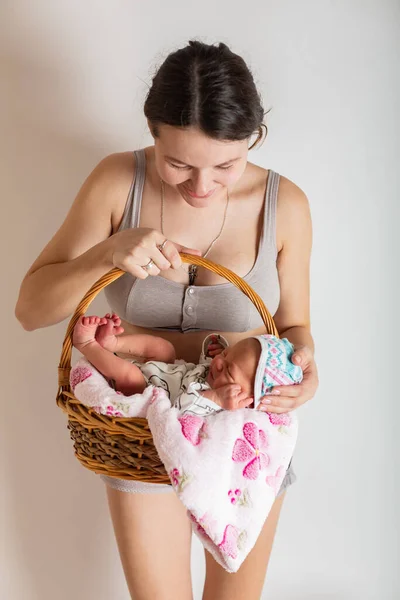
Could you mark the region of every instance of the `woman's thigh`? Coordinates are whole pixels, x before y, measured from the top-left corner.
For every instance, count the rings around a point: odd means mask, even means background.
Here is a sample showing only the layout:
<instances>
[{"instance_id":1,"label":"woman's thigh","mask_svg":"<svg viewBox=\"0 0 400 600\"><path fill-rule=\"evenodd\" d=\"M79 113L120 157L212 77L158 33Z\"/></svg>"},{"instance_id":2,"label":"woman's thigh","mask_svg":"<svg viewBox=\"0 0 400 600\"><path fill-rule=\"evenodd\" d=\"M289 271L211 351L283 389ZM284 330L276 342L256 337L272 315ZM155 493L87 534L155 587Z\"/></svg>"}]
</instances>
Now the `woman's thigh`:
<instances>
[{"instance_id":1,"label":"woman's thigh","mask_svg":"<svg viewBox=\"0 0 400 600\"><path fill-rule=\"evenodd\" d=\"M255 545L239 569L236 573L227 573L214 559L206 550L206 579L203 600L260 600L274 538L281 509L285 494L283 492L275 501Z\"/></svg>"},{"instance_id":2,"label":"woman's thigh","mask_svg":"<svg viewBox=\"0 0 400 600\"><path fill-rule=\"evenodd\" d=\"M135 600L192 600L192 591L190 569L191 525L183 505L173 491L161 494L127 493L106 486L109 506L122 564L131 597Z\"/></svg>"}]
</instances>

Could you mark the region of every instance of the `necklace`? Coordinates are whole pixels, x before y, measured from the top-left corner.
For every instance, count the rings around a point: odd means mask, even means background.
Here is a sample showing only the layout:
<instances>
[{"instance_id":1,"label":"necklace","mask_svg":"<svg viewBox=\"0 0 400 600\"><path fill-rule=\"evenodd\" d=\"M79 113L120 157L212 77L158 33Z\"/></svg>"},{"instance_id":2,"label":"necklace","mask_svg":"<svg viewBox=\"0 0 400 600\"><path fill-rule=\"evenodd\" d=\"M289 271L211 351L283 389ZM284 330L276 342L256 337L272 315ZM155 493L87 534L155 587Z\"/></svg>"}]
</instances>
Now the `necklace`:
<instances>
[{"instance_id":1,"label":"necklace","mask_svg":"<svg viewBox=\"0 0 400 600\"><path fill-rule=\"evenodd\" d=\"M222 224L219 233L213 240L207 249L203 256L205 259L221 235L225 225L226 217L230 198L228 189L227 191L227 198L223 218ZM198 272L198 265L190 264L188 269L189 281L189 286L194 285ZM161 178L161 231L164 236L164 205L165 201L164 194L164 182Z\"/></svg>"}]
</instances>

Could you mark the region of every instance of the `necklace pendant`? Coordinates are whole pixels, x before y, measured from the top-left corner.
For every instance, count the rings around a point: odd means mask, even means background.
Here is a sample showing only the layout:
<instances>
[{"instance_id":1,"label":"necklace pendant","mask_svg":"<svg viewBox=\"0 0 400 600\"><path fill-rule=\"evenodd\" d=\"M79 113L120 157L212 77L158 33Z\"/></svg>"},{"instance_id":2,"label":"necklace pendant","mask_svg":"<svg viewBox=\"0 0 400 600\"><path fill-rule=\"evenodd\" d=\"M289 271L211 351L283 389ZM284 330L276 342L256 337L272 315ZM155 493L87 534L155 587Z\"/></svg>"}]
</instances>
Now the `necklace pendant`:
<instances>
[{"instance_id":1,"label":"necklace pendant","mask_svg":"<svg viewBox=\"0 0 400 600\"><path fill-rule=\"evenodd\" d=\"M193 286L197 276L198 266L196 265L190 264L189 267L188 271L189 277L189 286Z\"/></svg>"}]
</instances>

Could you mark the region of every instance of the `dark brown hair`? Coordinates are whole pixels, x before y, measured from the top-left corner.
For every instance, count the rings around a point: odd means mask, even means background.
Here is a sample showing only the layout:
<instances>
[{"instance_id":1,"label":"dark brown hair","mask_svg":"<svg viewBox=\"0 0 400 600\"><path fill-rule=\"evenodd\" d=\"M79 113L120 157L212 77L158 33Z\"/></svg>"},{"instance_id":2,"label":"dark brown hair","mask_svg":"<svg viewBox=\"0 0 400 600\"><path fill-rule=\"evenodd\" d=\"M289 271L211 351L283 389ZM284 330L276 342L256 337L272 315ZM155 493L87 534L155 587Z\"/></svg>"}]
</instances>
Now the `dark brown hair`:
<instances>
[{"instance_id":1,"label":"dark brown hair","mask_svg":"<svg viewBox=\"0 0 400 600\"><path fill-rule=\"evenodd\" d=\"M255 146L263 137L263 127L267 133L267 128L263 122L264 112L260 96L256 88L253 77L245 62L239 55L235 54L223 43L216 45L210 45L197 41L190 41L188 45L170 54L160 67L154 77L144 105L144 112L150 123L154 136L158 135L158 125L165 124L177 127L197 127L208 136L215 139L235 141L247 139L257 132L257 138L251 147Z\"/></svg>"}]
</instances>

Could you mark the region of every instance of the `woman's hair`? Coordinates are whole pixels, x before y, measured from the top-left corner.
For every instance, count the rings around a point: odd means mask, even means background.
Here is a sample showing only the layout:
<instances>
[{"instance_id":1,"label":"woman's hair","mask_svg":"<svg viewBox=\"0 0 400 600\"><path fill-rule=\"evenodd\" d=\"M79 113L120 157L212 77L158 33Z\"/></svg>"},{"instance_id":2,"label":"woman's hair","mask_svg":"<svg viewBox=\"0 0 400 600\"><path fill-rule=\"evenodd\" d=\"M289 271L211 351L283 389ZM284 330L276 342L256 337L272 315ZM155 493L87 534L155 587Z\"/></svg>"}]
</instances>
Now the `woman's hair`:
<instances>
[{"instance_id":1,"label":"woman's hair","mask_svg":"<svg viewBox=\"0 0 400 600\"><path fill-rule=\"evenodd\" d=\"M257 132L258 136L252 148L263 138L263 128L268 132L263 120L265 113L251 73L245 62L239 55L235 54L222 42L217 45L210 45L197 41L190 41L188 45L170 54L158 70L154 77L144 105L144 112L150 123L154 136L158 135L158 125L165 124L177 127L196 127L213 139L236 141L247 139Z\"/></svg>"}]
</instances>

